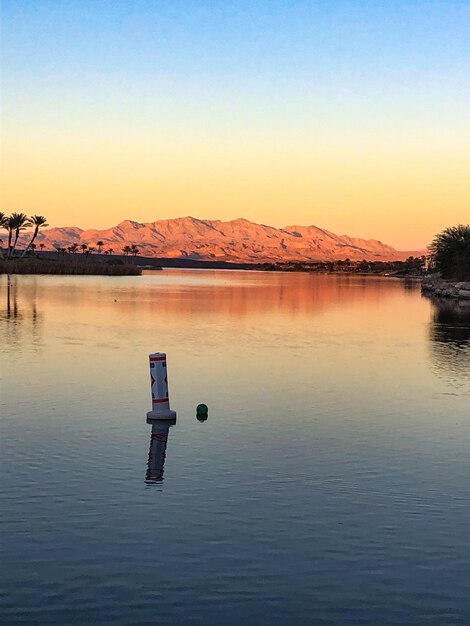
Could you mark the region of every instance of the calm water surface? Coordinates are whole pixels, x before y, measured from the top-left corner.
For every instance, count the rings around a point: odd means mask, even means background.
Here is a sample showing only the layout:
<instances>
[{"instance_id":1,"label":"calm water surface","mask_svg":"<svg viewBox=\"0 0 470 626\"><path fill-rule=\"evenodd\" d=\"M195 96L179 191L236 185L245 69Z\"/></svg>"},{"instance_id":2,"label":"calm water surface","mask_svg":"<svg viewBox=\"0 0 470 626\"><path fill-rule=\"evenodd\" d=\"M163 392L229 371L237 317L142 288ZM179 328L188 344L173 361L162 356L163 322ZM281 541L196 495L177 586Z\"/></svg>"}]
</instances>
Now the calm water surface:
<instances>
[{"instance_id":1,"label":"calm water surface","mask_svg":"<svg viewBox=\"0 0 470 626\"><path fill-rule=\"evenodd\" d=\"M436 304L420 296L419 286L391 279L297 274L168 270L139 277L74 277L32 276L0 277L1 569L0 622L7 624L437 624L470 624L470 307ZM150 406L148 352L167 351L172 407L179 413L175 426L154 427L150 460L151 429L144 417ZM197 421L194 407L204 401L210 408L207 422Z\"/></svg>"}]
</instances>

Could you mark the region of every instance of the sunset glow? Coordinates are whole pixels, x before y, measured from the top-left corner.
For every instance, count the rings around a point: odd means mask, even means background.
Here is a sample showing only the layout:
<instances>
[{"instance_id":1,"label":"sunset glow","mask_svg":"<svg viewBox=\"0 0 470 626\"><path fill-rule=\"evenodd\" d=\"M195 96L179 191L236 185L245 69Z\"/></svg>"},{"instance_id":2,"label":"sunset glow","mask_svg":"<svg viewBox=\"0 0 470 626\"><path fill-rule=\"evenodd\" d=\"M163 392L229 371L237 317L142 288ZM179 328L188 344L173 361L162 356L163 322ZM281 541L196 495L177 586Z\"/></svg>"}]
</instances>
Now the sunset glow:
<instances>
[{"instance_id":1,"label":"sunset glow","mask_svg":"<svg viewBox=\"0 0 470 626\"><path fill-rule=\"evenodd\" d=\"M272 225L314 224L340 234L379 239L400 249L421 250L444 225L470 221L470 154L469 71L470 9L469 2L307 2L267 1L226 3L141 1L137 2L31 1L3 0L3 94L2 209L47 215L50 226L110 227L127 218L143 222L188 215L210 219L244 218Z\"/></svg>"}]
</instances>

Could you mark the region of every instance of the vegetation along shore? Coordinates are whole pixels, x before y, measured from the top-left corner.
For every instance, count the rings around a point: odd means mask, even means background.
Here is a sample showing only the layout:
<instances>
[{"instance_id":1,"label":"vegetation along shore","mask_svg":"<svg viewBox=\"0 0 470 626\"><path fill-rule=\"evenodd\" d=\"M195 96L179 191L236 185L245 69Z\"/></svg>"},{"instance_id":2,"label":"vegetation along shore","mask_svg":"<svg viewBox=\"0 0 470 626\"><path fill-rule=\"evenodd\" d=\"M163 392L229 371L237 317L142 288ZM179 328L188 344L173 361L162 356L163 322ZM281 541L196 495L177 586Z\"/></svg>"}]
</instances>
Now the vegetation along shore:
<instances>
[{"instance_id":1,"label":"vegetation along shore","mask_svg":"<svg viewBox=\"0 0 470 626\"><path fill-rule=\"evenodd\" d=\"M136 265L124 263L120 264L98 261L82 262L71 259L56 260L31 258L24 259L0 260L0 274L43 274L66 275L96 275L119 276L134 276L142 274L142 268Z\"/></svg>"},{"instance_id":2,"label":"vegetation along shore","mask_svg":"<svg viewBox=\"0 0 470 626\"><path fill-rule=\"evenodd\" d=\"M115 250L109 249L102 252L103 242L98 240L95 248L84 245L73 244L66 248L57 246L55 253L43 252L41 247L36 246L35 242L41 228L48 226L46 217L39 215L28 216L23 213L13 213L8 216L0 211L0 227L7 231L7 246L3 247L3 240L0 239L0 274L42 274L77 275L107 275L111 276L140 275L143 269L134 262L140 250L136 245L125 245L122 250L123 254L117 256L113 254ZM22 250L17 247L18 240L22 232L32 228L31 235L27 244ZM99 254L94 255L97 248Z\"/></svg>"},{"instance_id":3,"label":"vegetation along shore","mask_svg":"<svg viewBox=\"0 0 470 626\"><path fill-rule=\"evenodd\" d=\"M458 225L444 230L435 237L430 247L432 254L432 273L424 278L422 284L422 293L443 298L449 298L465 300L470 300L470 225Z\"/></svg>"}]
</instances>

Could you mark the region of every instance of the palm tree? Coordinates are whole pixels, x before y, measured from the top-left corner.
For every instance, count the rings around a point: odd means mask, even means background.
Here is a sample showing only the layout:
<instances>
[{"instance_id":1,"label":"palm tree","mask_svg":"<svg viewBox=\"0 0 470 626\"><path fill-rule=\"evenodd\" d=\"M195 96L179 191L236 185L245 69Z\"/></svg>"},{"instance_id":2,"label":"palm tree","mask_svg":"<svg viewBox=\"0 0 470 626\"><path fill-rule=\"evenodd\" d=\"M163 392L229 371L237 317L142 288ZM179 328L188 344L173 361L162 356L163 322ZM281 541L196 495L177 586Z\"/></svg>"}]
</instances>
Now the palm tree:
<instances>
[{"instance_id":1,"label":"palm tree","mask_svg":"<svg viewBox=\"0 0 470 626\"><path fill-rule=\"evenodd\" d=\"M127 245L123 247L123 252L124 252L127 257L131 251L132 251L131 246Z\"/></svg>"},{"instance_id":2,"label":"palm tree","mask_svg":"<svg viewBox=\"0 0 470 626\"><path fill-rule=\"evenodd\" d=\"M30 221L27 215L23 213L19 213L13 212L11 216L7 218L7 226L9 233L8 252L7 259L12 257L21 231L26 229L30 225ZM14 239L12 244L13 234L14 232Z\"/></svg>"},{"instance_id":3,"label":"palm tree","mask_svg":"<svg viewBox=\"0 0 470 626\"><path fill-rule=\"evenodd\" d=\"M112 255L114 251L113 248L109 248L107 252L108 252L109 255Z\"/></svg>"},{"instance_id":4,"label":"palm tree","mask_svg":"<svg viewBox=\"0 0 470 626\"><path fill-rule=\"evenodd\" d=\"M12 239L14 228L14 220L12 216L7 216L9 217L4 217L3 222L3 227L8 230L8 239L7 254L7 258L11 257L10 256L10 252L12 243Z\"/></svg>"},{"instance_id":5,"label":"palm tree","mask_svg":"<svg viewBox=\"0 0 470 626\"><path fill-rule=\"evenodd\" d=\"M40 228L48 226L47 220L44 216L40 215L34 215L29 218L29 225L35 226L34 227L33 235L29 243L24 250L20 258L23 258L27 251L33 244L38 234Z\"/></svg>"},{"instance_id":6,"label":"palm tree","mask_svg":"<svg viewBox=\"0 0 470 626\"><path fill-rule=\"evenodd\" d=\"M100 240L96 244L98 248L98 253L101 254L101 249L104 244L104 242Z\"/></svg>"},{"instance_id":7,"label":"palm tree","mask_svg":"<svg viewBox=\"0 0 470 626\"><path fill-rule=\"evenodd\" d=\"M134 244L132 244L130 250L134 257L136 257L139 252L139 248Z\"/></svg>"},{"instance_id":8,"label":"palm tree","mask_svg":"<svg viewBox=\"0 0 470 626\"><path fill-rule=\"evenodd\" d=\"M26 230L31 224L31 220L26 214L22 213L13 214L11 215L15 215L15 237L13 245L13 251L15 250L20 233L22 230Z\"/></svg>"},{"instance_id":9,"label":"palm tree","mask_svg":"<svg viewBox=\"0 0 470 626\"><path fill-rule=\"evenodd\" d=\"M78 249L78 244L74 243L69 246L69 251L74 255L75 255Z\"/></svg>"},{"instance_id":10,"label":"palm tree","mask_svg":"<svg viewBox=\"0 0 470 626\"><path fill-rule=\"evenodd\" d=\"M4 213L0 211L0 228L2 227L6 227L5 225L6 217L5 213ZM4 240L0 239L0 259L4 259L3 248L3 241Z\"/></svg>"},{"instance_id":11,"label":"palm tree","mask_svg":"<svg viewBox=\"0 0 470 626\"><path fill-rule=\"evenodd\" d=\"M45 245L44 243L40 243L39 246L42 252L44 249Z\"/></svg>"},{"instance_id":12,"label":"palm tree","mask_svg":"<svg viewBox=\"0 0 470 626\"><path fill-rule=\"evenodd\" d=\"M88 247L85 243L81 245L80 248L82 250L82 254L84 254Z\"/></svg>"}]
</instances>

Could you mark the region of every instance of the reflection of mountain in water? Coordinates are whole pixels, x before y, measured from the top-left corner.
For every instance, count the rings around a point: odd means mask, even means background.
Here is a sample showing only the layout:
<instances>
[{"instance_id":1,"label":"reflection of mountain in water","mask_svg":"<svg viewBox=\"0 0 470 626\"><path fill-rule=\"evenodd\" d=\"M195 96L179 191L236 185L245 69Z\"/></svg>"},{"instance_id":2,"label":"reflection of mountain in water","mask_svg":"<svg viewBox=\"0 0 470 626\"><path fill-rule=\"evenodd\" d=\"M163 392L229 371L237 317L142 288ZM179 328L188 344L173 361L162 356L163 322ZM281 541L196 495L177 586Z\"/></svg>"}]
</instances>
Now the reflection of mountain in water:
<instances>
[{"instance_id":1,"label":"reflection of mountain in water","mask_svg":"<svg viewBox=\"0 0 470 626\"><path fill-rule=\"evenodd\" d=\"M150 445L145 483L149 485L161 483L163 480L166 452L170 427L176 423L176 420L162 420L148 421L152 426Z\"/></svg>"},{"instance_id":2,"label":"reflection of mountain in water","mask_svg":"<svg viewBox=\"0 0 470 626\"><path fill-rule=\"evenodd\" d=\"M430 335L432 354L437 373L451 382L470 382L470 301L447 300L432 298L433 310L430 328Z\"/></svg>"},{"instance_id":3,"label":"reflection of mountain in water","mask_svg":"<svg viewBox=\"0 0 470 626\"><path fill-rule=\"evenodd\" d=\"M329 275L316 273L250 272L228 272L225 279L223 272L206 270L181 270L147 274L113 283L104 281L101 277L86 281L86 277L56 277L40 284L39 299L47 302L49 315L71 314L64 307L71 309L74 315L79 306L81 320L96 323L96 306L107 310L106 315L115 316L118 310L119 321L126 315L146 314L153 319L157 308L158 313L181 317L206 316L215 314L242 318L279 312L297 314L318 314L330 309L354 306L374 305L385 300L419 292L419 284L415 281L404 282L384 277L349 275ZM32 286L30 282L22 281L20 285L23 299L30 298Z\"/></svg>"}]
</instances>

